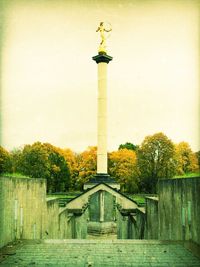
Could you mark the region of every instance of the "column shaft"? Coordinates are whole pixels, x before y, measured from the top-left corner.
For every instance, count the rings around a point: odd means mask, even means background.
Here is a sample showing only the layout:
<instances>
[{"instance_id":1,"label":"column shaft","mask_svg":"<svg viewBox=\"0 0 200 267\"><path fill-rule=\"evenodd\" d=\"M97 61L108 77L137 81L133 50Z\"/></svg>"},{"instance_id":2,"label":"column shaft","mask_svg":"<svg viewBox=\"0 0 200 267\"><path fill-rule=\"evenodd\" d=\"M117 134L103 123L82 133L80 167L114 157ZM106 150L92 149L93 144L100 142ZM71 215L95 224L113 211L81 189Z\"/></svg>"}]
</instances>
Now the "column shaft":
<instances>
[{"instance_id":1,"label":"column shaft","mask_svg":"<svg viewBox=\"0 0 200 267\"><path fill-rule=\"evenodd\" d=\"M107 174L107 63L103 62L98 63L98 123L98 142L97 140L98 145L97 150L97 174L98 174L102 173Z\"/></svg>"}]
</instances>

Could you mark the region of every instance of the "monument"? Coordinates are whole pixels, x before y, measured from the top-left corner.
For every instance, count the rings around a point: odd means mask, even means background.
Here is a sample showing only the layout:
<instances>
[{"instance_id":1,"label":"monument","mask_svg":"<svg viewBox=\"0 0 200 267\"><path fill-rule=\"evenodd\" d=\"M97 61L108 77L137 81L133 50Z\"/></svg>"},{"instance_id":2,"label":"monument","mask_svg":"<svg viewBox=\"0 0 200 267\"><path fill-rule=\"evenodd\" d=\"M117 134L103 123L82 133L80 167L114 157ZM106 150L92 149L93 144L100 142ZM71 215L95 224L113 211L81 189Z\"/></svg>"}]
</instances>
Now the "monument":
<instances>
[{"instance_id":1,"label":"monument","mask_svg":"<svg viewBox=\"0 0 200 267\"><path fill-rule=\"evenodd\" d=\"M112 178L108 174L108 169L107 164L108 166L107 149L107 65L113 58L107 54L106 45L106 33L111 32L112 29L106 29L104 22L100 22L100 24L96 31L96 32L100 32L101 41L99 47L98 51L98 55L91 58L98 64L98 103L97 126L97 174L88 182L84 184L84 189L87 189L99 183L103 182L113 187L113 188L120 189L120 185Z\"/></svg>"}]
</instances>

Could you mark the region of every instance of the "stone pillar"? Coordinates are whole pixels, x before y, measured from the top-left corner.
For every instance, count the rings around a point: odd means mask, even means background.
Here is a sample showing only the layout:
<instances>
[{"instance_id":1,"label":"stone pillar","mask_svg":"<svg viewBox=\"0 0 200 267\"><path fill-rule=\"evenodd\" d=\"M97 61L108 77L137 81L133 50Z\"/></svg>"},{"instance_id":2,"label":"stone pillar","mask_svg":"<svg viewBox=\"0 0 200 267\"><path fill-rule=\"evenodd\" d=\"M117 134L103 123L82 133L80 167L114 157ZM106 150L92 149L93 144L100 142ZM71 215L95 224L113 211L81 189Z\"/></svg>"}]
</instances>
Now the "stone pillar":
<instances>
[{"instance_id":1,"label":"stone pillar","mask_svg":"<svg viewBox=\"0 0 200 267\"><path fill-rule=\"evenodd\" d=\"M98 128L97 133L98 131L97 160L97 175L100 174L107 174L107 65L112 59L112 57L107 55L108 54L100 54L92 58L98 65L98 120L97 125L98 123Z\"/></svg>"},{"instance_id":2,"label":"stone pillar","mask_svg":"<svg viewBox=\"0 0 200 267\"><path fill-rule=\"evenodd\" d=\"M102 191L100 191L100 222L104 222L104 192Z\"/></svg>"}]
</instances>

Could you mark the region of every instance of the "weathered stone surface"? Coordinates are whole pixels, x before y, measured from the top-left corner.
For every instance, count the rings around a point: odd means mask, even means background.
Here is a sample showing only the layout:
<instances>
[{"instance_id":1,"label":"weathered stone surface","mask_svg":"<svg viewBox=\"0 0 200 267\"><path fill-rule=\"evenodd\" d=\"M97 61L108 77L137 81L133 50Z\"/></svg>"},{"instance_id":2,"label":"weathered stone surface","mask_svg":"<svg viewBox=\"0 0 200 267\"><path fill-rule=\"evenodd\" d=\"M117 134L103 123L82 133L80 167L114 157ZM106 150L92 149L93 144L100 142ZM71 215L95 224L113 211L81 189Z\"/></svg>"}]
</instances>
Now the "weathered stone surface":
<instances>
[{"instance_id":1,"label":"weathered stone surface","mask_svg":"<svg viewBox=\"0 0 200 267\"><path fill-rule=\"evenodd\" d=\"M136 236L133 238L138 239L146 239L146 216L145 209L143 208L138 208L136 212Z\"/></svg>"},{"instance_id":2,"label":"weathered stone surface","mask_svg":"<svg viewBox=\"0 0 200 267\"><path fill-rule=\"evenodd\" d=\"M120 184L116 182L117 181L113 178L109 176L111 175L105 174L97 174L93 176L89 181L85 183L83 189L86 190L93 187L98 184L103 183L104 183L115 189L120 190Z\"/></svg>"},{"instance_id":3,"label":"weathered stone surface","mask_svg":"<svg viewBox=\"0 0 200 267\"><path fill-rule=\"evenodd\" d=\"M43 230L45 226L46 204L46 181L43 179L18 178L0 177L0 243L0 247L1 247L12 241L16 239L38 239L42 238L43 234Z\"/></svg>"},{"instance_id":4,"label":"weathered stone surface","mask_svg":"<svg viewBox=\"0 0 200 267\"><path fill-rule=\"evenodd\" d=\"M116 222L93 222L89 221L87 225L88 225L88 233L89 235L93 235L110 234L116 234L117 230Z\"/></svg>"},{"instance_id":5,"label":"weathered stone surface","mask_svg":"<svg viewBox=\"0 0 200 267\"><path fill-rule=\"evenodd\" d=\"M123 216L119 210L117 210L117 217L116 215L117 221L117 238L120 239L128 239L129 237L128 225L129 223L129 217L127 216Z\"/></svg>"},{"instance_id":6,"label":"weathered stone surface","mask_svg":"<svg viewBox=\"0 0 200 267\"><path fill-rule=\"evenodd\" d=\"M192 240L200 245L200 178L185 178L183 179L174 179L160 180L158 189L159 193L159 202L158 206L159 212L159 239L164 240Z\"/></svg>"},{"instance_id":7,"label":"weathered stone surface","mask_svg":"<svg viewBox=\"0 0 200 267\"><path fill-rule=\"evenodd\" d=\"M66 207L61 209L61 212L67 209L80 209L85 205L88 203L88 198L96 192L101 191L99 190L105 191L116 197L116 203L120 205L124 209L136 209L137 207L137 205L134 201L127 197L123 195L119 192L111 187L107 185L102 183L95 186L84 192L79 196L71 200L66 206Z\"/></svg>"},{"instance_id":8,"label":"weathered stone surface","mask_svg":"<svg viewBox=\"0 0 200 267\"><path fill-rule=\"evenodd\" d=\"M57 199L46 200L46 183L44 179L6 178L0 178L1 187L0 188L0 201L1 199L0 213L1 217L0 226L1 247L16 239L31 239L74 238L87 238L88 230L93 233L99 229L99 233L116 233L116 223L120 227L120 220L116 221L116 208L118 204L122 211L128 214L138 207L135 202L124 196L117 191L105 184L100 184L85 192L81 195L68 203L65 207L59 207L59 203ZM127 225L129 224L129 218L123 215L123 219L127 219L127 222L122 221L123 234L123 238L129 238L125 234ZM98 228L96 224L93 229L89 221L99 223Z\"/></svg>"},{"instance_id":9,"label":"weathered stone surface","mask_svg":"<svg viewBox=\"0 0 200 267\"><path fill-rule=\"evenodd\" d=\"M100 233L113 235L117 233L118 239L148 239L175 240L192 240L200 245L200 178L160 180L159 185L159 202L157 198L147 198L146 203L146 214L144 208L138 208L135 203L107 185L100 184L90 189L71 201L64 207L59 207L58 201L54 199L46 202L46 184L44 179L5 178L0 177L0 247L16 239L51 239L55 238L66 239L84 239L88 238L88 234L95 234Z\"/></svg>"},{"instance_id":10,"label":"weathered stone surface","mask_svg":"<svg viewBox=\"0 0 200 267\"><path fill-rule=\"evenodd\" d=\"M89 216L90 216L89 220L93 222L99 222L100 220L100 195L99 191L93 194L89 197Z\"/></svg>"},{"instance_id":11,"label":"weathered stone surface","mask_svg":"<svg viewBox=\"0 0 200 267\"><path fill-rule=\"evenodd\" d=\"M78 266L83 267L88 266L97 267L110 266L108 267L116 266L120 267L124 266L159 267L165 266L170 267L182 266L186 267L191 266L196 267L200 267L200 260L194 256L180 243L173 243L156 241L110 240L45 240L45 242L24 242L24 245L16 249L16 254L8 257L0 264L5 267L12 266L60 266Z\"/></svg>"},{"instance_id":12,"label":"weathered stone surface","mask_svg":"<svg viewBox=\"0 0 200 267\"><path fill-rule=\"evenodd\" d=\"M60 213L59 203L58 200L54 199L46 201L46 182L44 179L16 178L0 177L0 247L4 246L8 243L16 239L36 239L69 238L86 238L87 234L87 221L88 215L86 210L82 216L77 216L77 214L69 214L67 210L64 212Z\"/></svg>"},{"instance_id":13,"label":"weathered stone surface","mask_svg":"<svg viewBox=\"0 0 200 267\"><path fill-rule=\"evenodd\" d=\"M56 238L60 235L58 235L59 229L59 216L58 218L59 210L59 200L57 199L53 199L55 200L50 200L46 202L46 211L45 209L46 215L46 219L43 223L43 229L45 229L45 233L47 235L43 237L45 238L49 238L51 239Z\"/></svg>"},{"instance_id":14,"label":"weathered stone surface","mask_svg":"<svg viewBox=\"0 0 200 267\"><path fill-rule=\"evenodd\" d=\"M158 220L158 198L156 197L146 197L146 206L145 210L146 214L146 227L147 239L158 239L158 231L159 227Z\"/></svg>"}]
</instances>

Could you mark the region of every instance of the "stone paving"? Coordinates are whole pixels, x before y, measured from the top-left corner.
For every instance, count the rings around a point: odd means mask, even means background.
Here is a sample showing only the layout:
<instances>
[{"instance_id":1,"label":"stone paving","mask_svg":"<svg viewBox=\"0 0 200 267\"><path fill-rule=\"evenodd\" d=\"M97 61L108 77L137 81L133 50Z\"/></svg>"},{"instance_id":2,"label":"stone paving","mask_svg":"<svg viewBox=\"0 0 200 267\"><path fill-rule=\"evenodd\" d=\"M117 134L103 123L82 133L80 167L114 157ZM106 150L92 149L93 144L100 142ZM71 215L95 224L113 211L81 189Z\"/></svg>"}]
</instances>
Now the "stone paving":
<instances>
[{"instance_id":1,"label":"stone paving","mask_svg":"<svg viewBox=\"0 0 200 267\"><path fill-rule=\"evenodd\" d=\"M9 267L36 266L40 267L49 266L62 267L60 266L75 267L107 267L125 267L129 266L138 267L162 267L166 266L171 267L200 267L200 260L196 257L180 243L174 242L155 241L135 240L45 240L41 241L24 241L21 245L16 248L15 252L10 254L7 258L0 263L0 266Z\"/></svg>"}]
</instances>

